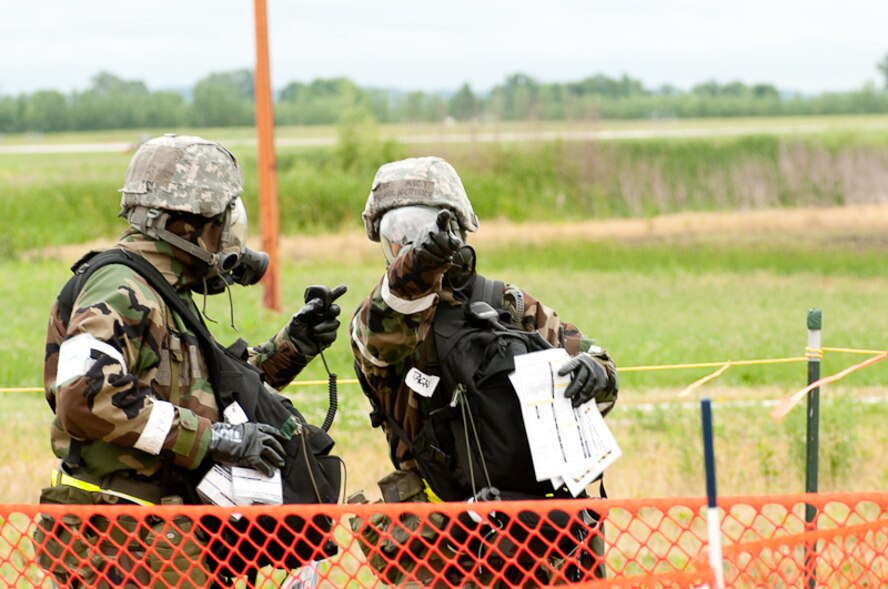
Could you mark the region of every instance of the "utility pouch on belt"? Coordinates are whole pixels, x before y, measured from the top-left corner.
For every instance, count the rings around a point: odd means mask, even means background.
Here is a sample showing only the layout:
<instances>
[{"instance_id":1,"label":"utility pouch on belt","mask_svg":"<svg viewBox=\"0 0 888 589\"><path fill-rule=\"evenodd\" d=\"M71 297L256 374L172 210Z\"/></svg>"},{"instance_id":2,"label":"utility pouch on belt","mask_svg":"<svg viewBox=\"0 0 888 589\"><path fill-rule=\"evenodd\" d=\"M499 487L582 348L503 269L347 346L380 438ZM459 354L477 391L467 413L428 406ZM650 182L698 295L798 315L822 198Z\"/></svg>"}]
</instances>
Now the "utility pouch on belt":
<instances>
[{"instance_id":1,"label":"utility pouch on belt","mask_svg":"<svg viewBox=\"0 0 888 589\"><path fill-rule=\"evenodd\" d=\"M453 581L458 581L455 553L443 542L436 541L449 522L441 513L430 514L425 523L415 514L406 511L394 524L387 515L380 513L372 514L368 521L358 517L351 518L350 526L359 538L359 546L377 577L386 584L398 585L406 581L418 582L428 586L453 586L447 579L448 572L454 576ZM405 471L394 471L377 481L385 504L428 502L423 481L416 473ZM353 497L349 501L367 503L362 493L357 501Z\"/></svg>"},{"instance_id":2,"label":"utility pouch on belt","mask_svg":"<svg viewBox=\"0 0 888 589\"><path fill-rule=\"evenodd\" d=\"M144 541L149 548L147 554L147 562L151 570L157 575L163 586L187 589L198 589L207 586L209 578L201 564L200 558L206 544L198 536L193 521L186 516L174 516L170 521L155 518L149 531L145 534Z\"/></svg>"},{"instance_id":3,"label":"utility pouch on belt","mask_svg":"<svg viewBox=\"0 0 888 589\"><path fill-rule=\"evenodd\" d=\"M412 472L406 471L395 471L380 479L377 483L382 494L383 502L388 503L413 502L426 502L428 500L424 492L424 485L419 476Z\"/></svg>"},{"instance_id":4,"label":"utility pouch on belt","mask_svg":"<svg viewBox=\"0 0 888 589\"><path fill-rule=\"evenodd\" d=\"M183 515L175 516L169 521L155 517L146 520L147 526L139 526L134 518L94 516L85 519L72 515L52 517L42 513L33 536L38 564L63 586L85 585L94 586L128 573L145 586L194 588L207 587L208 577L199 559L205 549L204 540L194 527L193 521ZM110 490L57 471L53 475L52 485L41 490L39 503L53 505L110 505L133 501ZM162 504L181 503L181 497L167 496L156 501ZM144 561L156 576L152 582L147 572L139 568L138 561ZM121 553L121 547L125 546L135 537L140 538L127 553Z\"/></svg>"}]
</instances>

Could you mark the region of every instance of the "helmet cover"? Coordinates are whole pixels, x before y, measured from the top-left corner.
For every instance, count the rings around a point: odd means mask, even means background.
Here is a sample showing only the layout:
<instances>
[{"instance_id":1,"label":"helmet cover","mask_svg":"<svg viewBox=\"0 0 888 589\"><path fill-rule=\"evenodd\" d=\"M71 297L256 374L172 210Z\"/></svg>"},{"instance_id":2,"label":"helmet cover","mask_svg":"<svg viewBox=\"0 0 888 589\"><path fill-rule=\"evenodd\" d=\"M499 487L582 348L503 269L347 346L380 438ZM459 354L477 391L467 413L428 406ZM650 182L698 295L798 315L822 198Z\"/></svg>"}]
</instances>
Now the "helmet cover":
<instances>
[{"instance_id":1,"label":"helmet cover","mask_svg":"<svg viewBox=\"0 0 888 589\"><path fill-rule=\"evenodd\" d=\"M404 206L421 205L452 210L462 230L473 232L478 229L479 223L460 179L454 168L446 161L439 157L430 156L418 158L410 158L385 164L377 172L362 216L368 238L374 241L380 241L379 227L382 216L390 210Z\"/></svg>"},{"instance_id":2,"label":"helmet cover","mask_svg":"<svg viewBox=\"0 0 888 589\"><path fill-rule=\"evenodd\" d=\"M140 146L130 162L122 192L121 208L143 207L191 213L210 217L225 212L232 200L243 192L243 175L233 155L218 143L194 136L182 136L168 134L148 141Z\"/></svg>"}]
</instances>

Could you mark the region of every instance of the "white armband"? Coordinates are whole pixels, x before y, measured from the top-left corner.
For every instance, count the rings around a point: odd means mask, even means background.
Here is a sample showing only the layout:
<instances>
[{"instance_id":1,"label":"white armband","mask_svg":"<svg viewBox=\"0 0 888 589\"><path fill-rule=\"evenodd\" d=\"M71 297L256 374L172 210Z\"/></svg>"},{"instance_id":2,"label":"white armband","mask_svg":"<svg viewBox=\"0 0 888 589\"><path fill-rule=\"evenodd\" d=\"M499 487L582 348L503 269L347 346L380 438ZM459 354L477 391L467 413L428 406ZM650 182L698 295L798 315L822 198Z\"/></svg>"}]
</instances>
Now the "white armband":
<instances>
[{"instance_id":1,"label":"white armband","mask_svg":"<svg viewBox=\"0 0 888 589\"><path fill-rule=\"evenodd\" d=\"M59 351L56 380L56 387L76 378L83 377L96 362L92 357L92 350L98 351L119 363L122 375L128 374L125 360L121 352L112 346L99 340L90 333L81 333L62 342Z\"/></svg>"},{"instance_id":2,"label":"white armband","mask_svg":"<svg viewBox=\"0 0 888 589\"><path fill-rule=\"evenodd\" d=\"M173 424L176 414L176 410L172 403L165 401L153 400L150 416L134 446L137 449L152 455L158 455L162 449L163 444Z\"/></svg>"}]
</instances>

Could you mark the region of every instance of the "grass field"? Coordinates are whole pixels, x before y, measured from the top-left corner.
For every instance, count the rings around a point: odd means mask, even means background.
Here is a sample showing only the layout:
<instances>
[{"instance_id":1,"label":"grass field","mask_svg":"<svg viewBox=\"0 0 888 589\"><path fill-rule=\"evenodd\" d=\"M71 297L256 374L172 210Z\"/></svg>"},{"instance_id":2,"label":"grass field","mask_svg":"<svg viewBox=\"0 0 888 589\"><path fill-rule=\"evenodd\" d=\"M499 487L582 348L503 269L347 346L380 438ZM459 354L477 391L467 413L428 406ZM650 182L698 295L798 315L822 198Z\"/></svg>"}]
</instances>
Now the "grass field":
<instances>
[{"instance_id":1,"label":"grass field","mask_svg":"<svg viewBox=\"0 0 888 589\"><path fill-rule=\"evenodd\" d=\"M824 311L824 346L883 349L888 317L879 311L887 283L879 274L886 211L880 208L859 211L866 220L839 239L827 219L848 215L847 210L807 210L808 221L826 230L806 236L791 222L799 212L773 212L750 219L724 214L658 219L647 237L616 240L615 233L635 234L620 222L591 224L588 239L578 239L572 226L556 225L536 229L567 237L546 239L547 245L513 238L531 229L493 223L477 235L481 271L510 280L537 295L612 351L621 367L803 356L806 339L805 319L808 308L816 306ZM676 399L678 391L714 369L624 372L620 406L609 419L626 455L609 471L608 486L613 496L698 495L704 490L696 405L687 403L706 393L716 399L716 425L721 491L730 494L800 491L803 486L804 412L800 408L779 424L771 420L766 402L794 392L805 385L805 365L799 364L735 367L688 399ZM888 368L877 365L824 391L821 485L824 490L870 490L888 485L888 463L877 449L888 443L883 423L888 415L884 384ZM73 247L24 261L0 263L4 277L0 297L13 310L0 327L3 356L9 360L0 364L0 385L28 387L39 386L46 313L79 248ZM341 302L347 316L380 276L381 260L377 249L357 233L284 240L282 286L285 308L298 309L305 284L346 282L350 289ZM0 426L14 433L16 444L0 451L0 498L6 501L32 501L52 464L45 433L50 414L39 393L7 393L1 397ZM341 407L335 427L339 451L350 465L349 491L363 488L375 493L375 480L388 469L381 432L369 429L366 403L356 385L341 386ZM235 290L234 308L239 335L254 343L270 336L287 318L260 309L261 288ZM327 394L321 385L291 388L296 403L318 422L323 418ZM344 327L326 358L343 379L353 378ZM228 302L219 297L208 300L208 313L220 323L213 328L222 342L232 341L237 334L227 325ZM829 353L824 360L824 374L835 372L863 358ZM299 380L323 379L322 365L316 361ZM668 236L675 225L689 227L693 238ZM770 230L758 235L745 232L748 221ZM786 231L773 232L781 217L786 217ZM341 248L358 243L346 257Z\"/></svg>"},{"instance_id":2,"label":"grass field","mask_svg":"<svg viewBox=\"0 0 888 589\"><path fill-rule=\"evenodd\" d=\"M888 279L883 274L888 218L879 186L888 139L881 118L830 120L826 133L788 143L777 137L629 141L612 148L590 143L533 144L509 147L443 144L433 147L457 162L483 222L481 232L471 240L479 250L479 271L525 287L611 351L622 369L620 404L609 419L625 454L608 472L608 491L615 497L701 495L705 491L696 400L704 393L714 398L719 489L724 494L798 492L804 485L804 410L799 408L780 424L770 419L768 403L805 386L805 363L735 367L688 398L676 399L679 391L715 368L634 372L638 366L802 357L806 340L805 314L812 306L824 310L824 346L878 350L887 348L888 315L882 312ZM117 193L129 153L38 156L0 154L0 301L4 309L0 332L0 387L40 387L46 315L71 263L85 251L84 241L104 245L125 226L116 214ZM274 314L260 308L261 288L235 290L234 307L238 333L227 325L229 310L226 296L207 301L215 332L223 343L240 336L254 343L272 335L300 305L306 284L349 284L342 304L346 318L379 278L383 262L377 246L366 241L358 219L377 159L396 152L415 153L415 147L373 144L354 169L343 168L334 149L289 149L280 153L283 221L282 286L285 313ZM888 485L887 431L888 366L876 365L823 390L821 445L821 490L880 490ZM47 428L51 415L39 392L0 393L0 425L10 442L0 447L0 502L33 502L55 462L48 449ZM334 436L349 467L348 489L376 492L375 481L389 470L381 431L370 430L366 402L356 385L342 384ZM288 391L309 417L321 421L327 394L322 386L297 386ZM353 378L345 327L326 358L343 380ZM822 373L836 372L866 357L828 352ZM255 161L249 147L242 147L250 202L255 202ZM300 381L325 378L318 361L301 374ZM119 140L112 135L57 138L62 141ZM640 208L633 209L632 194L643 195ZM849 194L869 194L872 199L848 199ZM716 180L729 179L727 193ZM818 166L819 177L804 172Z\"/></svg>"}]
</instances>

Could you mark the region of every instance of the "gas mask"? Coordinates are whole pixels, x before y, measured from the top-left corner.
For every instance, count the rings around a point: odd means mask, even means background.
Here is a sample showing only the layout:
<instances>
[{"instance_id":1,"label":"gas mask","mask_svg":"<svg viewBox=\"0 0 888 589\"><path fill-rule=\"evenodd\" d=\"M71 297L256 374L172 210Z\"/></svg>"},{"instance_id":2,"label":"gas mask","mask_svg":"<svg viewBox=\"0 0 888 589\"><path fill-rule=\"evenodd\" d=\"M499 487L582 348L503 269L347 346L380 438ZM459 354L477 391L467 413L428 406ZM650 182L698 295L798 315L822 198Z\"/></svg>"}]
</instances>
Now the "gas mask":
<instances>
[{"instance_id":1,"label":"gas mask","mask_svg":"<svg viewBox=\"0 0 888 589\"><path fill-rule=\"evenodd\" d=\"M253 250L246 246L247 232L247 217L243 201L238 197L232 201L225 215L220 243L220 251L216 262L211 268L203 284L195 285L192 290L210 295L222 293L230 284L239 284L243 286L249 286L258 282L267 270L269 259L268 253Z\"/></svg>"},{"instance_id":2,"label":"gas mask","mask_svg":"<svg viewBox=\"0 0 888 589\"><path fill-rule=\"evenodd\" d=\"M142 207L132 207L122 212L132 226L150 237L164 241L184 251L205 264L207 269L201 282L191 287L196 293L219 294L232 284L251 285L259 281L267 269L269 258L267 253L246 248L247 228L247 215L242 201L239 196L231 201L223 214L222 233L218 252L214 253L171 232L166 228L171 216L169 211L161 209Z\"/></svg>"}]
</instances>

